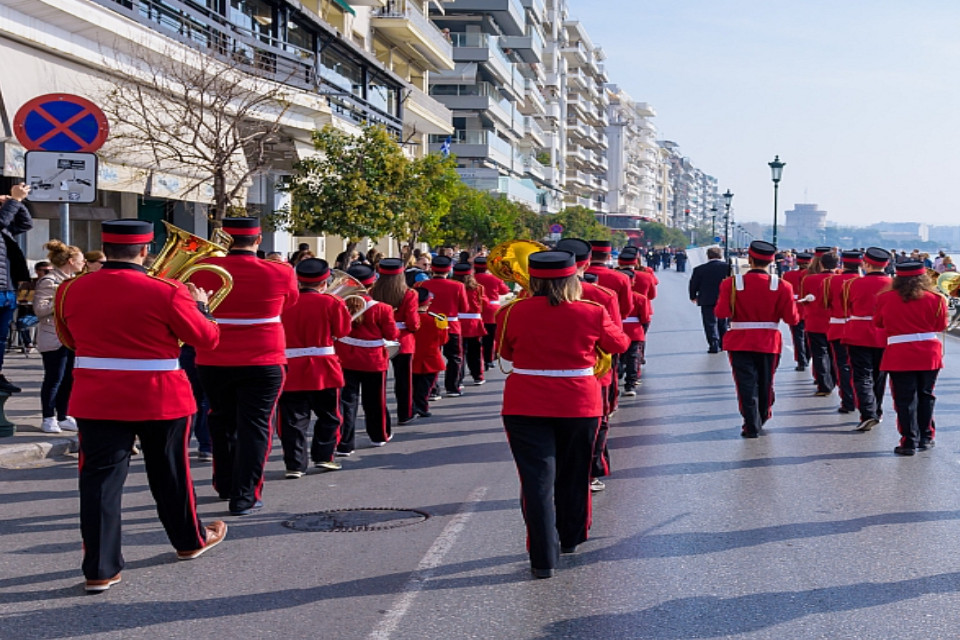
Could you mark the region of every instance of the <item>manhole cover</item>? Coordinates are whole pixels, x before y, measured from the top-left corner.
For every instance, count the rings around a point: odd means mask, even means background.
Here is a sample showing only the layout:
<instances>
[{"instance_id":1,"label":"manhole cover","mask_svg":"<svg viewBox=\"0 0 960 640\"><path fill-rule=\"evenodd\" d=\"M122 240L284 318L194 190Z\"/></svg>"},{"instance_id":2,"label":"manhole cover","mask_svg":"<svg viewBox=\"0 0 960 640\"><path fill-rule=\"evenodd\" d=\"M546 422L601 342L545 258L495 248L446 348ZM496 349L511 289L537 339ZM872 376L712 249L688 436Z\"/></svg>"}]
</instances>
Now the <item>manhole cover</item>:
<instances>
[{"instance_id":1,"label":"manhole cover","mask_svg":"<svg viewBox=\"0 0 960 640\"><path fill-rule=\"evenodd\" d=\"M344 532L377 531L414 525L422 522L430 517L428 513L413 509L385 508L354 508L323 511L297 515L281 524L286 527L299 531L314 532Z\"/></svg>"}]
</instances>

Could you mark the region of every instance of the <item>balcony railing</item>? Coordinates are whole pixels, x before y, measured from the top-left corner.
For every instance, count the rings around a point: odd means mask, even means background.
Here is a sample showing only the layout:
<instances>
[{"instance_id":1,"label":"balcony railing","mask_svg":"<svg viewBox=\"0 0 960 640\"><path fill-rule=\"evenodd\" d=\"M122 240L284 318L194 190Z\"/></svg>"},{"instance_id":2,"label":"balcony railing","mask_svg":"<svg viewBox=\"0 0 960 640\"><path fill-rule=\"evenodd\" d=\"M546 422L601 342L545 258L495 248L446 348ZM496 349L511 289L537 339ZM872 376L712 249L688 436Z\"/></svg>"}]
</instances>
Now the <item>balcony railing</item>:
<instances>
[{"instance_id":1,"label":"balcony railing","mask_svg":"<svg viewBox=\"0 0 960 640\"><path fill-rule=\"evenodd\" d=\"M452 59L452 45L450 39L428 18L420 11L418 2L403 0L393 0L386 7L372 10L372 18L395 18L409 20L416 30L426 38L429 44L438 50L448 59Z\"/></svg>"}]
</instances>

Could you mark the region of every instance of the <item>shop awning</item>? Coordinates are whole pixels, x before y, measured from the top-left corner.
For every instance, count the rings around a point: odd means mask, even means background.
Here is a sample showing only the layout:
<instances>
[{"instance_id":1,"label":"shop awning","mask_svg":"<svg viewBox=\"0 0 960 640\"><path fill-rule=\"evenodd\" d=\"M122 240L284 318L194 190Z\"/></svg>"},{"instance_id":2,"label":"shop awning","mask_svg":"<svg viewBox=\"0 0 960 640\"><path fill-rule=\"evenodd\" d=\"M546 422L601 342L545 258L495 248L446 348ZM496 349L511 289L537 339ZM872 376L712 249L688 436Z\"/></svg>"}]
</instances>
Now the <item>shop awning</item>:
<instances>
[{"instance_id":1,"label":"shop awning","mask_svg":"<svg viewBox=\"0 0 960 640\"><path fill-rule=\"evenodd\" d=\"M356 14L355 10L350 6L346 0L333 0L334 4L338 5L346 11L353 15L357 15Z\"/></svg>"}]
</instances>

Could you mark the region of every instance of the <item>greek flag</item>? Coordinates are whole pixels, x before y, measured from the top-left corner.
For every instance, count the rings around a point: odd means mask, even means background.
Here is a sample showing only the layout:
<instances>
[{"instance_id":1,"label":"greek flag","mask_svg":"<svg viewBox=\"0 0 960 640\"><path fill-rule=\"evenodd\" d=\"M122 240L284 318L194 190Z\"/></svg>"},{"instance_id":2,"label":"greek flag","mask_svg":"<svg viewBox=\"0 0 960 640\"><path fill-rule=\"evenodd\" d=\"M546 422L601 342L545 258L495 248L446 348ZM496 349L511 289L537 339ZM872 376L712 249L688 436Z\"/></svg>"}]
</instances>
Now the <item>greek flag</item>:
<instances>
[{"instance_id":1,"label":"greek flag","mask_svg":"<svg viewBox=\"0 0 960 640\"><path fill-rule=\"evenodd\" d=\"M451 151L451 138L449 135L441 145L440 150L441 155L445 158L449 156Z\"/></svg>"}]
</instances>

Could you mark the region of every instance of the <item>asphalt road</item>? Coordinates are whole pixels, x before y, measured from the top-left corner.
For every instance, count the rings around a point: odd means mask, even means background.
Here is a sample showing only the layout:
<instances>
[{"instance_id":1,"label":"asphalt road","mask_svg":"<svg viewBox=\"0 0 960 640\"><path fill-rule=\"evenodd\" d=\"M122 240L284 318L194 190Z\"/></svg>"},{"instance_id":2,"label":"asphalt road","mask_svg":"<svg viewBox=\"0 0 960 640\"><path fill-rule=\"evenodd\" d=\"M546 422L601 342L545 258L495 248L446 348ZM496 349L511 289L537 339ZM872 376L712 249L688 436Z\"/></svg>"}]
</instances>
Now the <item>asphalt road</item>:
<instances>
[{"instance_id":1,"label":"asphalt road","mask_svg":"<svg viewBox=\"0 0 960 640\"><path fill-rule=\"evenodd\" d=\"M615 472L595 501L592 537L575 556L564 556L560 573L550 581L530 579L518 498L518 482L498 417L502 375L458 398L436 402L435 417L398 428L395 440L383 449L361 448L338 472L285 481L278 448L270 458L263 513L231 519L227 541L194 562L177 562L156 518L139 459L133 462L125 496L123 583L100 595L82 594L75 458L60 458L17 469L0 469L0 639L132 638L517 639L582 638L932 639L960 637L960 511L956 391L960 341L949 338L948 365L938 384L938 447L909 459L893 456L897 438L892 418L867 434L851 432L856 419L836 413L838 398L814 398L810 374L796 373L787 351L777 378L777 402L766 438L741 440L734 388L725 356L707 354L696 308L685 299L686 275L663 271L641 391L615 415L610 440ZM417 524L382 531L306 532L282 526L296 514L361 507L414 509L430 516ZM210 486L208 465L195 464L194 471L201 514L208 521L225 515Z\"/></svg>"}]
</instances>

